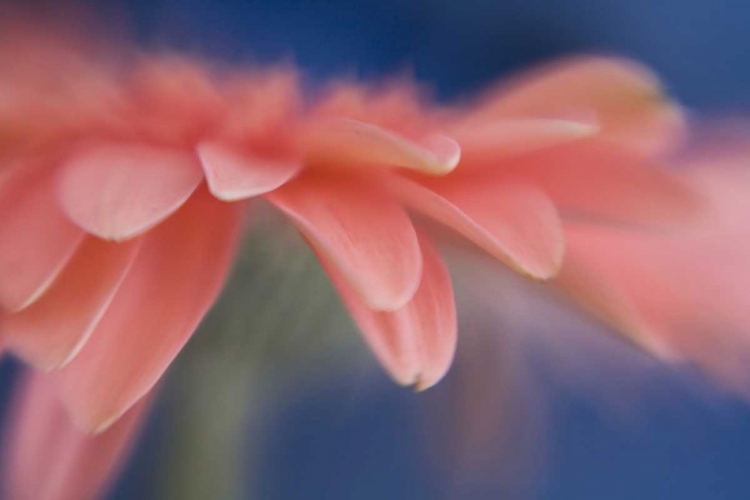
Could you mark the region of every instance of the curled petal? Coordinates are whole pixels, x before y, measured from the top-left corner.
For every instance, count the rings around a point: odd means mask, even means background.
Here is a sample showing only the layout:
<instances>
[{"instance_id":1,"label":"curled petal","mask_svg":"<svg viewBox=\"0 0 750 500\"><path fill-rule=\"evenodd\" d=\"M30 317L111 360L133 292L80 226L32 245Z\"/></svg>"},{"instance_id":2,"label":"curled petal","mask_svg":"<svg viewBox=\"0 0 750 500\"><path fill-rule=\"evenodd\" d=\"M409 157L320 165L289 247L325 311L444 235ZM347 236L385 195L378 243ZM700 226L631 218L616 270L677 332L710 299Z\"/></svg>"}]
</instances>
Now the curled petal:
<instances>
[{"instance_id":1,"label":"curled petal","mask_svg":"<svg viewBox=\"0 0 750 500\"><path fill-rule=\"evenodd\" d=\"M136 259L105 314L79 354L57 374L64 403L78 426L90 432L99 432L111 424L150 390L191 336L206 313L216 299L228 272L238 241L242 207L238 204L225 204L215 199L202 188L174 216L146 236Z\"/></svg>"},{"instance_id":2,"label":"curled petal","mask_svg":"<svg viewBox=\"0 0 750 500\"><path fill-rule=\"evenodd\" d=\"M268 195L269 200L288 216L326 261L337 268L346 282L362 299L368 307L379 310L397 310L412 298L419 284L422 274L422 259L415 230L405 210L395 200L368 183L349 178L308 175L297 179Z\"/></svg>"},{"instance_id":3,"label":"curled petal","mask_svg":"<svg viewBox=\"0 0 750 500\"><path fill-rule=\"evenodd\" d=\"M283 162L253 156L248 153L241 153L235 152L220 144L207 142L199 145L197 150L211 194L224 201L234 201L249 198L267 193L279 187L288 181L300 171L301 163L291 161Z\"/></svg>"},{"instance_id":4,"label":"curled petal","mask_svg":"<svg viewBox=\"0 0 750 500\"><path fill-rule=\"evenodd\" d=\"M62 207L71 220L88 232L104 239L118 241L133 237L151 228L179 209L204 179L200 166L194 155L178 151L132 144L94 144L81 149L68 158L63 167L59 181L59 196Z\"/></svg>"},{"instance_id":5,"label":"curled petal","mask_svg":"<svg viewBox=\"0 0 750 500\"><path fill-rule=\"evenodd\" d=\"M436 250L428 240L420 238L424 262L424 277L414 297L400 309L393 311L375 311L367 307L350 289L334 266L321 259L332 281L372 351L389 374L400 384L414 386L418 390L427 389L439 381L449 369L455 353L457 334L456 313L452 287L449 274Z\"/></svg>"},{"instance_id":6,"label":"curled petal","mask_svg":"<svg viewBox=\"0 0 750 500\"><path fill-rule=\"evenodd\" d=\"M120 421L105 432L96 436L88 435L74 426L59 400L49 376L36 373L26 375L16 400L4 454L3 486L10 500L92 500L101 496L108 488L120 469L138 435L147 414L148 401L142 401L125 414Z\"/></svg>"},{"instance_id":7,"label":"curled petal","mask_svg":"<svg viewBox=\"0 0 750 500\"><path fill-rule=\"evenodd\" d=\"M51 284L75 252L86 234L70 222L58 208L51 179L44 173L20 176L3 182L0 194L0 308L17 312L37 300Z\"/></svg>"},{"instance_id":8,"label":"curled petal","mask_svg":"<svg viewBox=\"0 0 750 500\"><path fill-rule=\"evenodd\" d=\"M119 244L106 242L93 237L87 237L73 258L42 298L24 310L8 316L4 322L0 322L0 335L4 336L10 349L26 361L41 369L48 370L63 364L73 357L83 345L103 315L135 259L140 243L138 239Z\"/></svg>"},{"instance_id":9,"label":"curled petal","mask_svg":"<svg viewBox=\"0 0 750 500\"><path fill-rule=\"evenodd\" d=\"M440 135L432 135L416 142L372 124L349 119L340 118L326 121L317 125L308 138L308 162L315 164L324 164L328 163L350 165L358 163L377 164L401 167L432 175L444 175L452 171L458 164L461 154L460 146L453 139Z\"/></svg>"},{"instance_id":10,"label":"curled petal","mask_svg":"<svg viewBox=\"0 0 750 500\"><path fill-rule=\"evenodd\" d=\"M519 272L536 279L547 279L555 275L561 267L564 251L564 236L561 222L554 205L544 193L532 186L506 179L497 179L493 182L473 182L465 180L438 180L427 183L420 183L404 177L393 175L386 178L387 185L406 204L458 232L492 255Z\"/></svg>"}]
</instances>

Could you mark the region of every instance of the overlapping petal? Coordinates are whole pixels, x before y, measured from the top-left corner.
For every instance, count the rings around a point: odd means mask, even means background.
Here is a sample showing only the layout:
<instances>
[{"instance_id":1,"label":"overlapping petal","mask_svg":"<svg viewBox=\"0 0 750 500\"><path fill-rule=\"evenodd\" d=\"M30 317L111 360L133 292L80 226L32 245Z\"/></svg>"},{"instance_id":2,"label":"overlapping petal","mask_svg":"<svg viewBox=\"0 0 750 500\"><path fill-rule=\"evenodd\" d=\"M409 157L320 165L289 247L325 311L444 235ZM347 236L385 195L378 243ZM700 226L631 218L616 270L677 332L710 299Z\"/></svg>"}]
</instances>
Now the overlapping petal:
<instances>
[{"instance_id":1,"label":"overlapping petal","mask_svg":"<svg viewBox=\"0 0 750 500\"><path fill-rule=\"evenodd\" d=\"M326 261L337 268L345 282L357 293L368 307L378 310L398 310L414 296L422 275L422 258L415 230L404 208L394 199L371 183L354 177L309 174L289 183L268 195L269 200L288 216Z\"/></svg>"},{"instance_id":2,"label":"overlapping petal","mask_svg":"<svg viewBox=\"0 0 750 500\"><path fill-rule=\"evenodd\" d=\"M17 311L36 301L51 284L75 252L84 237L85 233L67 220L58 207L52 178L44 172L35 170L30 173L22 172L3 182L0 198L0 307L10 311Z\"/></svg>"},{"instance_id":3,"label":"overlapping petal","mask_svg":"<svg viewBox=\"0 0 750 500\"><path fill-rule=\"evenodd\" d=\"M207 311L216 299L228 272L237 244L242 208L240 204L226 204L214 199L203 187L170 219L147 235L129 273L87 343L73 361L55 375L59 382L63 400L77 425L88 431L103 431L152 388L190 337Z\"/></svg>"},{"instance_id":4,"label":"overlapping petal","mask_svg":"<svg viewBox=\"0 0 750 500\"><path fill-rule=\"evenodd\" d=\"M202 181L203 175L197 159L193 154L177 150L163 149L140 144L127 144L101 143L88 145L73 153L63 165L59 181L59 197L62 208L72 221L88 232L108 240L121 241L135 236L153 227L180 208Z\"/></svg>"},{"instance_id":5,"label":"overlapping petal","mask_svg":"<svg viewBox=\"0 0 750 500\"><path fill-rule=\"evenodd\" d=\"M424 276L416 293L408 303L395 311L379 311L368 308L346 283L337 269L321 257L321 261L343 301L372 351L394 380L403 385L411 385L420 390L430 387L442 378L451 364L456 349L457 331L455 305L450 277L437 251L427 239L422 236L420 240L424 262Z\"/></svg>"},{"instance_id":6,"label":"overlapping petal","mask_svg":"<svg viewBox=\"0 0 750 500\"><path fill-rule=\"evenodd\" d=\"M547 279L555 275L560 268L564 252L564 236L561 222L554 205L546 195L532 185L503 179L499 182L444 179L419 183L408 178L397 176L388 176L385 184L408 205L455 230L495 257L521 273L537 279Z\"/></svg>"},{"instance_id":7,"label":"overlapping petal","mask_svg":"<svg viewBox=\"0 0 750 500\"><path fill-rule=\"evenodd\" d=\"M8 315L0 324L0 336L4 337L9 348L21 358L38 368L46 370L56 367L72 358L84 344L108 307L136 257L141 241L137 239L120 244L106 242L93 237L87 237L71 260L43 297L27 308L15 314Z\"/></svg>"}]
</instances>

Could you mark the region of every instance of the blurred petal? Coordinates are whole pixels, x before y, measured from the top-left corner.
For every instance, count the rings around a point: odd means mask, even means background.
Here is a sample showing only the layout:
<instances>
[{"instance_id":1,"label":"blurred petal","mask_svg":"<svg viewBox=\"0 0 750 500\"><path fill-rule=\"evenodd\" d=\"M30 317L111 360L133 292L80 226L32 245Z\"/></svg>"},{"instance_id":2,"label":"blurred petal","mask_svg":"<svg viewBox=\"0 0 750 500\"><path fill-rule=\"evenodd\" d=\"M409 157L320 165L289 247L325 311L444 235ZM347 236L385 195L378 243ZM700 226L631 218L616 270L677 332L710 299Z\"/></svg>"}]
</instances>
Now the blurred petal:
<instances>
[{"instance_id":1,"label":"blurred petal","mask_svg":"<svg viewBox=\"0 0 750 500\"><path fill-rule=\"evenodd\" d=\"M107 311L84 347L72 362L58 372L62 397L76 424L83 429L97 432L107 427L150 390L185 344L217 297L227 275L237 243L241 217L241 205L221 203L201 188L183 208L157 229L146 236L137 258Z\"/></svg>"},{"instance_id":2,"label":"blurred petal","mask_svg":"<svg viewBox=\"0 0 750 500\"><path fill-rule=\"evenodd\" d=\"M451 129L451 134L461 146L462 157L461 168L465 169L487 164L493 167L498 159L517 156L517 155L590 136L598 132L598 125L581 121L558 119L530 118L500 119L478 123L468 122Z\"/></svg>"},{"instance_id":3,"label":"blurred petal","mask_svg":"<svg viewBox=\"0 0 750 500\"><path fill-rule=\"evenodd\" d=\"M337 270L322 258L320 258L333 283L373 352L388 373L401 385L413 385L418 390L427 389L439 381L449 369L455 353L457 334L456 313L450 277L440 257L431 243L424 238L420 238L424 261L424 277L416 293L409 303L397 310L384 312L371 310L348 287Z\"/></svg>"},{"instance_id":4,"label":"blurred petal","mask_svg":"<svg viewBox=\"0 0 750 500\"><path fill-rule=\"evenodd\" d=\"M519 76L507 86L485 101L482 112L485 119L504 117L563 117L591 111L601 125L603 136L627 148L649 155L672 151L679 143L686 132L685 116L681 108L667 98L657 77L646 68L632 61L607 57L584 57L565 60Z\"/></svg>"},{"instance_id":5,"label":"blurred petal","mask_svg":"<svg viewBox=\"0 0 750 500\"><path fill-rule=\"evenodd\" d=\"M625 291L610 280L590 259L591 255L586 247L586 241L579 238L576 231L568 232L568 245L564 265L560 272L552 282L553 286L568 297L576 301L590 313L609 325L631 342L658 358L669 361L678 359L674 349L665 342L657 328L642 316L643 312ZM601 253L600 257L606 259L606 253ZM600 247L596 251L603 251Z\"/></svg>"},{"instance_id":6,"label":"blurred petal","mask_svg":"<svg viewBox=\"0 0 750 500\"><path fill-rule=\"evenodd\" d=\"M414 296L422 275L422 259L415 230L405 210L393 199L373 186L353 178L318 176L306 176L289 183L269 195L269 200L288 216L324 258L338 269L346 283L359 295L368 307L379 310L395 310L400 308Z\"/></svg>"},{"instance_id":7,"label":"blurred petal","mask_svg":"<svg viewBox=\"0 0 750 500\"><path fill-rule=\"evenodd\" d=\"M165 219L179 208L191 195L204 178L197 159L193 155L178 151L133 144L98 144L89 146L77 152L66 161L60 178L59 195L63 209L73 221L88 232L109 240L123 240L144 232Z\"/></svg>"},{"instance_id":8,"label":"blurred petal","mask_svg":"<svg viewBox=\"0 0 750 500\"><path fill-rule=\"evenodd\" d=\"M569 228L570 255L575 257L589 273L595 273L603 283L630 303L662 344L670 346L672 351L699 364L726 383L746 394L750 393L750 378L747 373L747 364L750 359L750 340L747 335L750 322L750 310L747 306L746 284L750 279L748 260L750 253L750 233L744 228L722 226L718 221L715 227L677 233L638 233L617 229L582 225Z\"/></svg>"},{"instance_id":9,"label":"blurred petal","mask_svg":"<svg viewBox=\"0 0 750 500\"><path fill-rule=\"evenodd\" d=\"M85 233L69 222L57 205L52 182L45 174L21 175L4 181L0 195L0 307L10 311L23 309L43 294L76 251Z\"/></svg>"},{"instance_id":10,"label":"blurred petal","mask_svg":"<svg viewBox=\"0 0 750 500\"><path fill-rule=\"evenodd\" d=\"M487 172L486 176L520 178L537 185L553 200L563 215L651 226L686 221L697 214L702 200L692 186L668 170L624 150L599 141L584 140L559 146L519 157L510 162L499 164L493 172ZM490 182L488 178L476 182Z\"/></svg>"},{"instance_id":11,"label":"blurred petal","mask_svg":"<svg viewBox=\"0 0 750 500\"><path fill-rule=\"evenodd\" d=\"M42 298L21 312L9 316L0 325L0 335L4 335L10 348L23 359L41 369L48 370L66 362L78 352L103 315L131 266L140 245L140 239L120 244L105 242L94 237L88 237L81 245L77 253Z\"/></svg>"},{"instance_id":12,"label":"blurred petal","mask_svg":"<svg viewBox=\"0 0 750 500\"><path fill-rule=\"evenodd\" d=\"M196 148L205 174L210 191L218 198L225 201L234 201L264 194L279 187L288 181L300 171L302 164L294 162L284 162L252 156L248 153L234 152L217 143L202 143Z\"/></svg>"},{"instance_id":13,"label":"blurred petal","mask_svg":"<svg viewBox=\"0 0 750 500\"><path fill-rule=\"evenodd\" d=\"M7 437L9 442L4 454L4 478L3 485L9 500L94 500L104 494L117 474L138 435L147 413L148 401L142 401L125 414L121 420L105 432L96 436L87 435L74 426L55 393L54 385L48 376L35 373L26 376L15 402L14 413Z\"/></svg>"},{"instance_id":14,"label":"blurred petal","mask_svg":"<svg viewBox=\"0 0 750 500\"><path fill-rule=\"evenodd\" d=\"M458 232L495 257L521 273L537 279L547 279L555 275L561 267L564 250L564 237L561 223L555 207L546 195L531 185L502 179L498 182L471 182L449 179L441 179L421 184L406 178L393 175L386 179L389 187L408 205Z\"/></svg>"},{"instance_id":15,"label":"blurred petal","mask_svg":"<svg viewBox=\"0 0 750 500\"><path fill-rule=\"evenodd\" d=\"M309 162L314 163L333 162L337 164L354 164L361 162L401 167L433 175L444 175L453 170L458 164L460 157L460 147L455 141L445 136L433 135L416 142L372 124L349 119L340 118L329 120L316 126L309 138Z\"/></svg>"}]
</instances>

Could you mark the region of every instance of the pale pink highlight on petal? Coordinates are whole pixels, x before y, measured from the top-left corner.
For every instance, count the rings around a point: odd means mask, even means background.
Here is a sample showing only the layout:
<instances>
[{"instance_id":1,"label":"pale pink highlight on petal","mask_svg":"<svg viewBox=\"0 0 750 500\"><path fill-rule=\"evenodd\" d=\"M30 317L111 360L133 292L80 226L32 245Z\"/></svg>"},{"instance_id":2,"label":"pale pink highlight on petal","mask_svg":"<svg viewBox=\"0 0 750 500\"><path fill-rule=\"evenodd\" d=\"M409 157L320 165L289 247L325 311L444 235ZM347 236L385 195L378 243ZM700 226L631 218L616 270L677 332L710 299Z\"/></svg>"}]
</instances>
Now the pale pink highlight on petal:
<instances>
[{"instance_id":1,"label":"pale pink highlight on petal","mask_svg":"<svg viewBox=\"0 0 750 500\"><path fill-rule=\"evenodd\" d=\"M147 414L148 401L142 401L125 414L120 421L105 432L96 436L88 435L74 426L58 398L52 381L49 376L36 373L26 375L19 392L7 435L9 443L4 453L3 487L10 500L94 500L104 494L116 477L138 435Z\"/></svg>"},{"instance_id":2,"label":"pale pink highlight on petal","mask_svg":"<svg viewBox=\"0 0 750 500\"><path fill-rule=\"evenodd\" d=\"M451 135L460 144L463 158L461 168L471 168L483 164L482 159L492 157L491 167L498 160L576 140L595 134L599 129L596 123L559 119L526 118L512 119L508 118L478 123L466 123L451 129Z\"/></svg>"},{"instance_id":3,"label":"pale pink highlight on petal","mask_svg":"<svg viewBox=\"0 0 750 500\"><path fill-rule=\"evenodd\" d=\"M39 369L48 370L63 364L72 358L84 344L106 310L135 258L141 242L134 240L119 244L106 242L93 237L88 237L48 291L41 299L22 311L8 316L0 325L0 336L4 336L9 347L14 353Z\"/></svg>"},{"instance_id":4,"label":"pale pink highlight on petal","mask_svg":"<svg viewBox=\"0 0 750 500\"><path fill-rule=\"evenodd\" d=\"M284 162L252 155L251 153L232 151L227 147L217 143L206 142L198 145L197 150L207 181L210 190L214 196L225 201L234 201L249 198L267 193L281 186L298 174L302 167L301 163L290 161Z\"/></svg>"},{"instance_id":5,"label":"pale pink highlight on petal","mask_svg":"<svg viewBox=\"0 0 750 500\"><path fill-rule=\"evenodd\" d=\"M227 204L213 198L203 187L171 218L146 236L135 262L108 309L88 341L76 358L58 373L62 397L76 424L81 428L91 432L103 430L150 390L191 336L217 297L225 280L237 246L241 223L242 204Z\"/></svg>"},{"instance_id":6,"label":"pale pink highlight on petal","mask_svg":"<svg viewBox=\"0 0 750 500\"><path fill-rule=\"evenodd\" d=\"M62 207L72 221L88 232L104 239L119 241L133 237L151 228L176 211L191 195L203 179L203 174L198 161L194 155L180 151L133 144L94 144L81 149L68 158L63 167L59 181L59 196Z\"/></svg>"},{"instance_id":7,"label":"pale pink highlight on petal","mask_svg":"<svg viewBox=\"0 0 750 500\"><path fill-rule=\"evenodd\" d=\"M561 222L554 205L545 194L532 185L506 180L499 182L470 182L449 179L420 183L404 177L393 175L386 178L387 185L406 204L458 232L492 255L519 272L536 279L548 279L556 274L561 267L564 251L564 236Z\"/></svg>"},{"instance_id":8,"label":"pale pink highlight on petal","mask_svg":"<svg viewBox=\"0 0 750 500\"><path fill-rule=\"evenodd\" d=\"M412 298L420 282L422 273L422 259L415 230L405 210L392 198L374 186L353 178L306 176L299 178L268 195L269 200L290 218L303 234L324 257L339 269L347 284L355 290L369 307L380 310L397 310Z\"/></svg>"},{"instance_id":9,"label":"pale pink highlight on petal","mask_svg":"<svg viewBox=\"0 0 750 500\"><path fill-rule=\"evenodd\" d=\"M353 166L359 163L401 167L430 175L446 175L458 165L461 154L460 146L451 138L440 135L431 135L416 141L407 138L373 124L342 118L323 121L315 126L307 138L308 161L313 164L325 165L330 163Z\"/></svg>"},{"instance_id":10,"label":"pale pink highlight on petal","mask_svg":"<svg viewBox=\"0 0 750 500\"><path fill-rule=\"evenodd\" d=\"M28 176L20 176L2 185L3 191L0 195L0 307L10 311L18 311L29 305L42 296L75 252L86 234L70 222L58 208L52 182L47 175L35 173Z\"/></svg>"}]
</instances>

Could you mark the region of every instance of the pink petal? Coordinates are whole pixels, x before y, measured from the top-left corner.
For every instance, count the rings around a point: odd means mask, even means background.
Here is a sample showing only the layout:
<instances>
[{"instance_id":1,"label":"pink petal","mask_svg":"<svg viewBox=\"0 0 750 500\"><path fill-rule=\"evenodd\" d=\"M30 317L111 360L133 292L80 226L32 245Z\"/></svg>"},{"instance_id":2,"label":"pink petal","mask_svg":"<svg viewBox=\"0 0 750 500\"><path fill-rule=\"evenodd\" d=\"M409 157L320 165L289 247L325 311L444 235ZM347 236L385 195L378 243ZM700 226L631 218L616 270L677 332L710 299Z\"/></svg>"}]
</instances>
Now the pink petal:
<instances>
[{"instance_id":1,"label":"pink petal","mask_svg":"<svg viewBox=\"0 0 750 500\"><path fill-rule=\"evenodd\" d=\"M445 175L456 167L460 159L460 148L454 140L440 135L431 135L419 141L413 141L372 124L349 119L340 118L326 121L317 125L308 138L308 162L316 164L334 163L352 166L357 163L378 164L402 167L433 175Z\"/></svg>"},{"instance_id":2,"label":"pink petal","mask_svg":"<svg viewBox=\"0 0 750 500\"><path fill-rule=\"evenodd\" d=\"M560 268L564 252L564 237L561 222L554 206L547 196L533 186L503 179L498 182L474 182L463 180L443 179L421 184L404 177L393 175L386 178L387 186L410 206L458 232L495 257L521 273L537 279L547 279L555 275Z\"/></svg>"},{"instance_id":3,"label":"pink petal","mask_svg":"<svg viewBox=\"0 0 750 500\"><path fill-rule=\"evenodd\" d=\"M673 350L723 369L736 361L735 356L747 358L750 346L746 333L748 321L747 294L744 285L750 278L750 269L747 264L748 230L720 226L669 232L639 232L618 228L580 224L571 224L566 228L570 243L569 255L583 272L596 275L597 279L629 302L661 343L671 345ZM716 332L721 332L721 338L716 337Z\"/></svg>"},{"instance_id":4,"label":"pink petal","mask_svg":"<svg viewBox=\"0 0 750 500\"><path fill-rule=\"evenodd\" d=\"M137 258L107 311L88 341L76 358L58 373L63 399L77 426L88 431L101 431L113 422L152 388L187 341L217 297L225 280L238 242L242 205L226 204L215 199L204 189L200 189L185 206L166 222L146 236Z\"/></svg>"},{"instance_id":5,"label":"pink petal","mask_svg":"<svg viewBox=\"0 0 750 500\"><path fill-rule=\"evenodd\" d=\"M521 178L538 185L552 199L564 215L646 225L658 225L688 219L694 216L701 203L700 198L687 182L662 167L619 148L594 140L586 140L563 145L526 155L498 165L490 175Z\"/></svg>"},{"instance_id":6,"label":"pink petal","mask_svg":"<svg viewBox=\"0 0 750 500\"><path fill-rule=\"evenodd\" d=\"M10 311L19 311L39 298L50 285L72 256L86 234L69 222L57 205L52 182L46 174L36 172L31 175L22 175L3 183L0 199L0 307Z\"/></svg>"},{"instance_id":7,"label":"pink petal","mask_svg":"<svg viewBox=\"0 0 750 500\"><path fill-rule=\"evenodd\" d=\"M598 130L596 123L559 119L526 118L512 119L505 118L476 123L470 121L451 129L451 135L460 144L462 153L462 169L486 165L494 167L498 159L512 157L525 153L580 139L595 134Z\"/></svg>"},{"instance_id":8,"label":"pink petal","mask_svg":"<svg viewBox=\"0 0 750 500\"><path fill-rule=\"evenodd\" d=\"M87 435L74 426L59 400L49 376L34 373L26 375L15 402L14 412L8 436L9 443L4 452L4 488L10 500L92 500L102 496L116 477L138 435L147 414L148 401L142 401L128 412L119 422L104 433L96 436Z\"/></svg>"},{"instance_id":9,"label":"pink petal","mask_svg":"<svg viewBox=\"0 0 750 500\"><path fill-rule=\"evenodd\" d=\"M486 100L481 109L484 119L506 117L560 117L587 111L593 112L601 125L603 136L633 151L651 155L672 151L683 140L686 130L685 116L681 108L667 98L657 77L645 67L628 60L602 57L579 57L552 64L519 76Z\"/></svg>"},{"instance_id":10,"label":"pink petal","mask_svg":"<svg viewBox=\"0 0 750 500\"><path fill-rule=\"evenodd\" d=\"M369 346L386 371L401 385L413 385L418 390L427 389L439 381L445 374L451 365L455 352L457 337L457 326L455 305L450 277L440 257L430 242L424 238L420 238L424 262L424 277L414 297L403 307L394 311L376 311L369 309L345 283L338 271L323 259L322 263Z\"/></svg>"},{"instance_id":11,"label":"pink petal","mask_svg":"<svg viewBox=\"0 0 750 500\"><path fill-rule=\"evenodd\" d=\"M78 151L65 162L60 179L59 192L60 201L64 210L73 221L88 232L109 240L124 240L150 229L176 211L191 195L203 179L203 174L197 159L190 153L135 144L94 144Z\"/></svg>"},{"instance_id":12,"label":"pink petal","mask_svg":"<svg viewBox=\"0 0 750 500\"><path fill-rule=\"evenodd\" d=\"M307 175L287 184L269 195L269 200L290 218L303 234L322 255L338 269L344 279L370 308L381 310L394 310L403 306L414 294L420 282L422 271L421 254L415 230L404 208L393 199L370 183L352 178L317 176Z\"/></svg>"},{"instance_id":13,"label":"pink petal","mask_svg":"<svg viewBox=\"0 0 750 500\"><path fill-rule=\"evenodd\" d=\"M241 153L235 152L220 144L207 142L199 145L197 150L207 181L210 191L218 198L225 201L235 201L261 195L271 191L286 183L300 171L302 164L295 162L285 162L256 157L248 153Z\"/></svg>"},{"instance_id":14,"label":"pink petal","mask_svg":"<svg viewBox=\"0 0 750 500\"><path fill-rule=\"evenodd\" d=\"M135 259L141 240L133 240L120 244L105 242L94 237L88 237L67 266L42 298L21 312L8 316L4 322L0 322L0 335L4 336L9 347L23 359L41 369L48 370L66 362L74 356L86 341L106 310Z\"/></svg>"},{"instance_id":15,"label":"pink petal","mask_svg":"<svg viewBox=\"0 0 750 500\"><path fill-rule=\"evenodd\" d=\"M593 249L586 249L587 241L578 236L578 232L569 228L568 234L568 246L563 267L552 283L555 288L569 298L578 303L591 314L610 326L628 340L656 357L666 361L676 360L677 356L673 348L666 343L656 325L643 315L643 311L627 292L608 276L591 258ZM598 246L595 252L601 252L599 261L607 258L607 252Z\"/></svg>"},{"instance_id":16,"label":"pink petal","mask_svg":"<svg viewBox=\"0 0 750 500\"><path fill-rule=\"evenodd\" d=\"M416 390L424 390L436 384L446 374L452 363L455 353L457 341L457 320L454 296L450 276L436 248L426 237L420 237L420 244L423 252L424 268L422 282L414 297L408 305L412 328L419 332L421 352L421 368L416 386Z\"/></svg>"}]
</instances>

